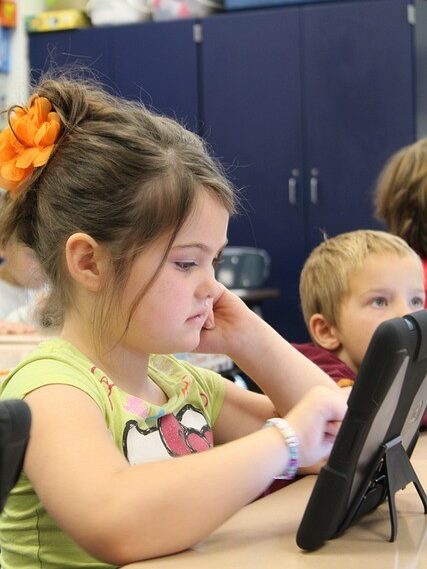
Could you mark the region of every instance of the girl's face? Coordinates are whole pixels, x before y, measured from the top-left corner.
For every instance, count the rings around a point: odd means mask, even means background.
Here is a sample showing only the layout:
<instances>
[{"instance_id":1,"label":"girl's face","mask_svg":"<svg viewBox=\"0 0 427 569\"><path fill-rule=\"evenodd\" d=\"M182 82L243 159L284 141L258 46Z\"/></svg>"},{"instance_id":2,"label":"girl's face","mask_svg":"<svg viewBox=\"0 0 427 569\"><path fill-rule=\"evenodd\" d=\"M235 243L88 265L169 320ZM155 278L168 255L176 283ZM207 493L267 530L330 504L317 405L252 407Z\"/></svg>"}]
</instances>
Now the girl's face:
<instances>
[{"instance_id":1,"label":"girl's face","mask_svg":"<svg viewBox=\"0 0 427 569\"><path fill-rule=\"evenodd\" d=\"M217 199L206 192L202 192L192 213L178 234L169 253L165 263L156 279L142 299L132 317L128 331L123 341L127 349L148 353L169 353L195 350L200 341L200 332L212 308L214 298L218 295L220 288L214 276L215 263L226 244L229 214ZM167 238L164 238L136 258L124 292L124 314L128 313L134 300L160 264L167 244Z\"/></svg>"}]
</instances>

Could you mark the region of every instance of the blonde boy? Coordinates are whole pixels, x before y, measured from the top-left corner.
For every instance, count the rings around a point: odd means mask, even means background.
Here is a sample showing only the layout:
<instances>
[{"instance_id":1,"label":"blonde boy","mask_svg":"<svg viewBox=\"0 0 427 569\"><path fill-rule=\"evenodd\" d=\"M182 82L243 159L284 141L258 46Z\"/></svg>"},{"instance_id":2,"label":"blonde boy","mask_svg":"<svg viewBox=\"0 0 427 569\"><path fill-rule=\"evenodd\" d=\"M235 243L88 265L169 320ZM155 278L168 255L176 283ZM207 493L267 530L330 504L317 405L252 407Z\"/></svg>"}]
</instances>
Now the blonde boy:
<instances>
[{"instance_id":1,"label":"blonde boy","mask_svg":"<svg viewBox=\"0 0 427 569\"><path fill-rule=\"evenodd\" d=\"M401 238L381 231L357 230L328 239L313 250L303 268L300 280L300 293L303 315L313 343L294 345L298 349L325 371L336 381L347 379L354 380L375 329L382 321L423 309L425 300L423 270L420 258Z\"/></svg>"}]
</instances>

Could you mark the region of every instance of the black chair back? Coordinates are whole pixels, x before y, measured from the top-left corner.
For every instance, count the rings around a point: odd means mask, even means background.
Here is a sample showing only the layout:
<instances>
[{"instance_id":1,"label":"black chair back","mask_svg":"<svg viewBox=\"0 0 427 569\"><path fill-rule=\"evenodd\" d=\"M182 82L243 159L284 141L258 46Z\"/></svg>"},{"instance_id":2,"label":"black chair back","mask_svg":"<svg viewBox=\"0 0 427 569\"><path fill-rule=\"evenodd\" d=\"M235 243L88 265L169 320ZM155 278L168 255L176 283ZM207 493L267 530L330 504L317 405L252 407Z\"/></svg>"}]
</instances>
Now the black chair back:
<instances>
[{"instance_id":1,"label":"black chair back","mask_svg":"<svg viewBox=\"0 0 427 569\"><path fill-rule=\"evenodd\" d=\"M18 479L22 469L25 453L29 438L31 419L31 415L29 407L23 400L4 400L0 402L0 513L3 509L9 493L15 485Z\"/></svg>"}]
</instances>

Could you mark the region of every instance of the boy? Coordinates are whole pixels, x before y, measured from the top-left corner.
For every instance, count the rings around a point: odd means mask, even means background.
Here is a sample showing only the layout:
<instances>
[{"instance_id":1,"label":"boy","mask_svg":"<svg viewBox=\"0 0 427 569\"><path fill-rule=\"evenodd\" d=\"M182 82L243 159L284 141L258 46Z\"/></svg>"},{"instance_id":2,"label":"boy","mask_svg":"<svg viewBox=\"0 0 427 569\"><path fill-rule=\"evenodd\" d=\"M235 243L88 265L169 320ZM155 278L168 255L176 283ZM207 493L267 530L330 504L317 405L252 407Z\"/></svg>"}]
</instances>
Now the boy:
<instances>
[{"instance_id":1,"label":"boy","mask_svg":"<svg viewBox=\"0 0 427 569\"><path fill-rule=\"evenodd\" d=\"M313 250L303 268L300 280L300 293L303 315L313 343L293 345L341 385L350 384L355 378L372 336L378 325L385 320L420 310L424 307L425 297L422 263L418 255L399 237L381 231L357 230L328 239Z\"/></svg>"}]
</instances>

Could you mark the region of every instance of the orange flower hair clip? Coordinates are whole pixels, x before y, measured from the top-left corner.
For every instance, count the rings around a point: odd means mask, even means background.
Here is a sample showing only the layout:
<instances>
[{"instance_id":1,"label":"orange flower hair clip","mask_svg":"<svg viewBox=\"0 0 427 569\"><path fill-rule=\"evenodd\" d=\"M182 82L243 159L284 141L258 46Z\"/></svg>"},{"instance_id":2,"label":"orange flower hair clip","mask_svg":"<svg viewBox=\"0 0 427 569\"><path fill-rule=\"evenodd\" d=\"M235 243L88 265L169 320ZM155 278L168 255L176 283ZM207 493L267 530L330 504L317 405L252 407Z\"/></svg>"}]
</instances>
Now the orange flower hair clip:
<instances>
[{"instance_id":1,"label":"orange flower hair clip","mask_svg":"<svg viewBox=\"0 0 427 569\"><path fill-rule=\"evenodd\" d=\"M19 186L25 181L35 168L45 165L48 161L61 132L61 122L58 114L52 110L52 105L47 98L36 95L30 101L29 107L15 107L10 115L9 124L0 134L0 187L8 191L15 197L18 193Z\"/></svg>"}]
</instances>

